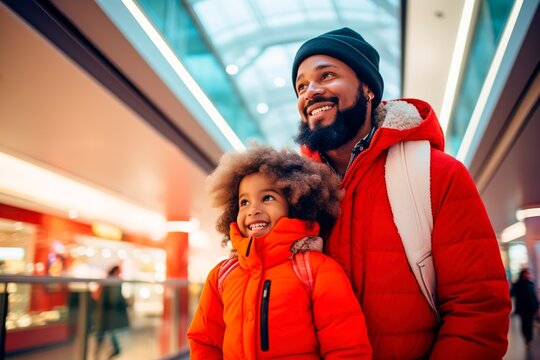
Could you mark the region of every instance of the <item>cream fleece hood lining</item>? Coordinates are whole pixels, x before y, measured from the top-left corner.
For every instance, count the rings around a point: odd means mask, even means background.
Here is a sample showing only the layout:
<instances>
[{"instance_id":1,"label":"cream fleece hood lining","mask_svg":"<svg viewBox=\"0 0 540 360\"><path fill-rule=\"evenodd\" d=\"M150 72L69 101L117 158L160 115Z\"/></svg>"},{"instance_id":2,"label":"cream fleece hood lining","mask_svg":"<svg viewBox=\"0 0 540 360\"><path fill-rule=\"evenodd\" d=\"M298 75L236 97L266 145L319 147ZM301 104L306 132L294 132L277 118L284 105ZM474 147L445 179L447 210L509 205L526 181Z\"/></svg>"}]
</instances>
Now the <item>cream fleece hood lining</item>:
<instances>
[{"instance_id":1,"label":"cream fleece hood lining","mask_svg":"<svg viewBox=\"0 0 540 360\"><path fill-rule=\"evenodd\" d=\"M423 120L415 106L405 101L397 100L393 100L379 105L375 111L376 122L378 127L395 129L400 130L404 130L412 128L419 125Z\"/></svg>"}]
</instances>

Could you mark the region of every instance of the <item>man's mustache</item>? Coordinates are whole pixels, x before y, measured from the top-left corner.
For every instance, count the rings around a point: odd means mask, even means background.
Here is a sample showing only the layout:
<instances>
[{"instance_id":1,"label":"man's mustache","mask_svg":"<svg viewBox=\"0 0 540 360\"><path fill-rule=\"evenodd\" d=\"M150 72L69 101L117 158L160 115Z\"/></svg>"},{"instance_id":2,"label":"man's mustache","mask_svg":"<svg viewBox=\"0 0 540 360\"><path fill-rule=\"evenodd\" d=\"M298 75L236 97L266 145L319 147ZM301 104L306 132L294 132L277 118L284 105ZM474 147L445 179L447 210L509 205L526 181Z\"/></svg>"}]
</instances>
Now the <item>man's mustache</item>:
<instances>
[{"instance_id":1,"label":"man's mustache","mask_svg":"<svg viewBox=\"0 0 540 360\"><path fill-rule=\"evenodd\" d=\"M321 95L316 95L307 102L305 107L303 111L305 116L307 117L307 111L308 107L320 102L332 102L333 104L337 104L338 100L338 98L334 96L330 97L326 97Z\"/></svg>"}]
</instances>

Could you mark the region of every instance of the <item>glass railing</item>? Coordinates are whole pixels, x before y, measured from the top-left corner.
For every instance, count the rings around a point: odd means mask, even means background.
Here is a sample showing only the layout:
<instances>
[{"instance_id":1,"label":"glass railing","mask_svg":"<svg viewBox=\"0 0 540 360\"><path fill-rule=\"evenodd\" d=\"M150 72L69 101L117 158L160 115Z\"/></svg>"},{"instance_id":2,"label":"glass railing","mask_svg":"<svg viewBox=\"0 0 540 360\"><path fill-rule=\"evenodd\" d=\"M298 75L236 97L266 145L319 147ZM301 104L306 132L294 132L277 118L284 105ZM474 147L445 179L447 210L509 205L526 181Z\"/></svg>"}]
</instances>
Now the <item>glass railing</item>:
<instances>
[{"instance_id":1,"label":"glass railing","mask_svg":"<svg viewBox=\"0 0 540 360\"><path fill-rule=\"evenodd\" d=\"M107 359L116 352L118 359L189 359L186 332L199 296L201 285L188 285L187 280L179 279L160 282L126 281L110 278L100 280L65 277L14 275L0 275L0 315L3 325L0 329L0 359Z\"/></svg>"}]
</instances>

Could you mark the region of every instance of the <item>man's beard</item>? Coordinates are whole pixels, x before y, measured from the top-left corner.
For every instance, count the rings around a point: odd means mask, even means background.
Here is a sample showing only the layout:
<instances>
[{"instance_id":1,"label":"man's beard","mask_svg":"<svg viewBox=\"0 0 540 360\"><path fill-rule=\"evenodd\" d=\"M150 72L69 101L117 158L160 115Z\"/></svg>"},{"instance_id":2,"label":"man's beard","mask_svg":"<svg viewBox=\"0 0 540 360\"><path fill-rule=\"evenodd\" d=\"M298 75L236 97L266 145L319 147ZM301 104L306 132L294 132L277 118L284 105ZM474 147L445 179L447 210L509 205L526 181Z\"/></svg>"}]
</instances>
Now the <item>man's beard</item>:
<instances>
[{"instance_id":1,"label":"man's beard","mask_svg":"<svg viewBox=\"0 0 540 360\"><path fill-rule=\"evenodd\" d=\"M367 103L365 99L359 95L363 93L358 90L358 96L354 104L351 108L336 112L336 117L333 123L329 125L321 127L317 127L311 131L309 124L302 121L299 127L298 135L294 138L295 142L301 145L307 145L310 150L315 151L324 152L338 148L346 143L355 137L364 124L366 119ZM326 98L320 97L315 97L310 103L326 101L332 102L337 108L339 100L335 97Z\"/></svg>"}]
</instances>

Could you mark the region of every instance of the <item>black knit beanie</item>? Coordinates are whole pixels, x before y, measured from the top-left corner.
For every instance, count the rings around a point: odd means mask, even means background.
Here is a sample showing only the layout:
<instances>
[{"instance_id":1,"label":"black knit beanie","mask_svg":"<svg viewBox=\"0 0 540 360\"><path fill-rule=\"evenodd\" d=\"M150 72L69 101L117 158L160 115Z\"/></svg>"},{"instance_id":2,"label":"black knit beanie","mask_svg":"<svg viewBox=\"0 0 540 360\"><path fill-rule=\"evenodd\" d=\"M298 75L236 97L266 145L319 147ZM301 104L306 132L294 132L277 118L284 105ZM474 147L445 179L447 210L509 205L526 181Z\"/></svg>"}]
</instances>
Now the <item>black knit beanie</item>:
<instances>
[{"instance_id":1,"label":"black knit beanie","mask_svg":"<svg viewBox=\"0 0 540 360\"><path fill-rule=\"evenodd\" d=\"M373 92L375 96L372 103L374 108L381 102L384 84L381 74L379 72L379 54L361 35L348 27L339 29L328 32L309 40L302 45L298 51L295 57L292 68L292 75L293 85L296 89L296 79L299 65L307 58L314 55L325 55L333 57L340 60L345 63L355 71L360 81L365 82Z\"/></svg>"}]
</instances>

